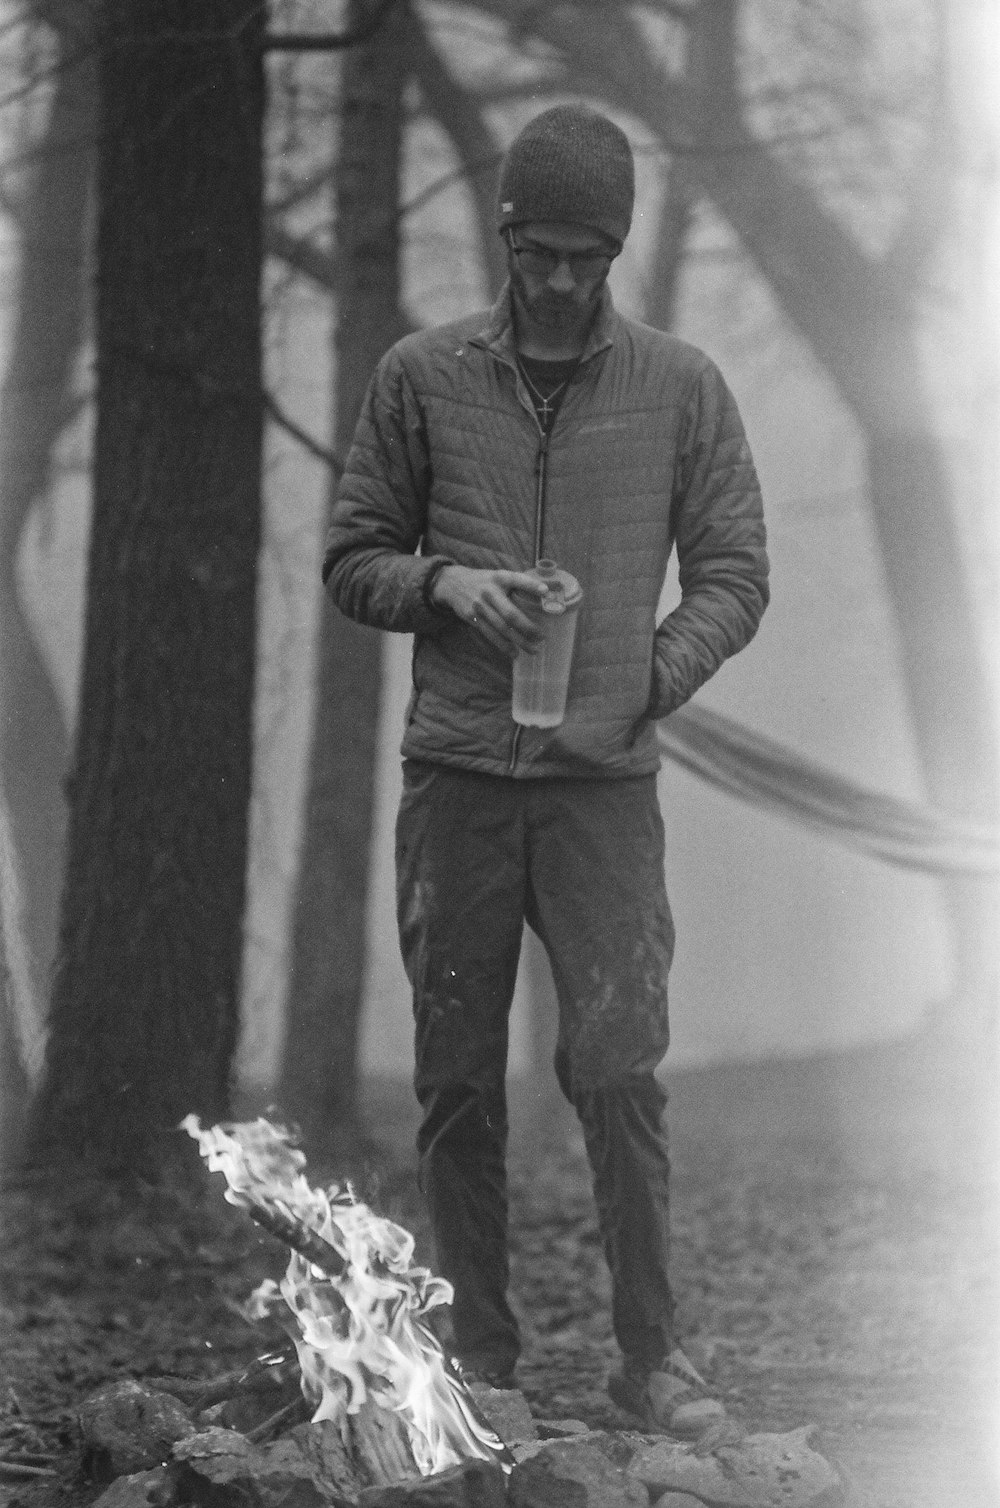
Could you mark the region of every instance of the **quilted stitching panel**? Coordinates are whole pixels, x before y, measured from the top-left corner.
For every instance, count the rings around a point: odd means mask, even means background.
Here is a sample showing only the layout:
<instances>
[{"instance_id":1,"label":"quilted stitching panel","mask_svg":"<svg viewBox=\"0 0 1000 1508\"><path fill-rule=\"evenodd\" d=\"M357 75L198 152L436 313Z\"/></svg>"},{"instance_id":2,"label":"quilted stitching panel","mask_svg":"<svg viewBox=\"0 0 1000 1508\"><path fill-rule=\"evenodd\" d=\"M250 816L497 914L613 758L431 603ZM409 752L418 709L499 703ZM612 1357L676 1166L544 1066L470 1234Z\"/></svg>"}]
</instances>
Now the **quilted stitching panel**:
<instances>
[{"instance_id":1,"label":"quilted stitching panel","mask_svg":"<svg viewBox=\"0 0 1000 1508\"><path fill-rule=\"evenodd\" d=\"M656 766L655 746L641 726L644 714L658 717L680 703L752 636L767 600L764 536L757 479L735 403L714 366L691 346L616 317L614 347L582 367L564 402L549 450L543 551L579 578L584 591L566 724L553 734L524 736L525 773L629 773ZM403 751L473 767L503 771L510 753L510 667L465 626L429 612L420 592L427 564L411 551L477 566L525 567L533 557L538 426L517 396L513 368L470 341L481 320L407 337L385 360L376 377L332 521L328 553L335 597L363 621L416 631L415 682L418 692ZM654 614L676 536L684 601L657 631Z\"/></svg>"}]
</instances>

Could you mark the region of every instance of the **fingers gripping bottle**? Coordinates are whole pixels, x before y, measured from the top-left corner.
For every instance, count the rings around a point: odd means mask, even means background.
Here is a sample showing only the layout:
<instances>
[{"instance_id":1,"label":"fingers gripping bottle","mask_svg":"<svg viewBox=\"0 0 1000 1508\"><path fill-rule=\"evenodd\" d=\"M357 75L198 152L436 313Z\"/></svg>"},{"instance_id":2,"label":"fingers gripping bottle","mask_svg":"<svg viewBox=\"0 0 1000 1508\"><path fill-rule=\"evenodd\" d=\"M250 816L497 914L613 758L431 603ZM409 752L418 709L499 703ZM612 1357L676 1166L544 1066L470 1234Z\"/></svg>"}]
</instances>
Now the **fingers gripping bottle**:
<instances>
[{"instance_id":1,"label":"fingers gripping bottle","mask_svg":"<svg viewBox=\"0 0 1000 1508\"><path fill-rule=\"evenodd\" d=\"M518 606L544 630L544 640L534 653L520 652L514 660L513 671L512 717L520 725L545 728L557 727L564 718L578 612L583 593L578 581L550 560L542 559L527 573L544 581L547 589L544 597L518 600Z\"/></svg>"}]
</instances>

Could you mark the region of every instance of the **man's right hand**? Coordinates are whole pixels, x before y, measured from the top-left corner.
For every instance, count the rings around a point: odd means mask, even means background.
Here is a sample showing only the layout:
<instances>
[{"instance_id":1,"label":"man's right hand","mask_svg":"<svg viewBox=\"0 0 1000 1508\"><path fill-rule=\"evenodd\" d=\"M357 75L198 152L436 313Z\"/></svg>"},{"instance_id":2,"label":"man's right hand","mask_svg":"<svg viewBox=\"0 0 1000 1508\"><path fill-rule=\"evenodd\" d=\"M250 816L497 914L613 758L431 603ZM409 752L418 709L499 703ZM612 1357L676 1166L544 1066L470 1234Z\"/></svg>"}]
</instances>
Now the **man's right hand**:
<instances>
[{"instance_id":1,"label":"man's right hand","mask_svg":"<svg viewBox=\"0 0 1000 1508\"><path fill-rule=\"evenodd\" d=\"M512 659L521 651L534 652L542 640L542 632L516 604L511 594L520 593L540 599L546 595L546 587L538 578L524 572L502 569L477 569L449 563L436 577L431 592L431 599L435 604L448 607L462 620L474 628L496 648Z\"/></svg>"}]
</instances>

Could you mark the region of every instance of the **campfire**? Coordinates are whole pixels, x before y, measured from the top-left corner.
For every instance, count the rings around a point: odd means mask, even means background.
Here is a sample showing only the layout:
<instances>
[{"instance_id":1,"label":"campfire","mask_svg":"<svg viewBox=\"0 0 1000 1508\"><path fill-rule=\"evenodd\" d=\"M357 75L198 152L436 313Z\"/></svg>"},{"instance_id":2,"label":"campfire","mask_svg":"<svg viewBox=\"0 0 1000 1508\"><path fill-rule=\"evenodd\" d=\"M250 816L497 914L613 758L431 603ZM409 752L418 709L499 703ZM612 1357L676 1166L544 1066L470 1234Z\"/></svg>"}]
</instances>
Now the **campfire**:
<instances>
[{"instance_id":1,"label":"campfire","mask_svg":"<svg viewBox=\"0 0 1000 1508\"><path fill-rule=\"evenodd\" d=\"M276 1317L291 1336L297 1355L303 1393L312 1410L312 1422L334 1421L346 1436L352 1427L395 1443L396 1461L385 1461L386 1478L407 1474L408 1465L422 1476L434 1475L473 1457L511 1466L509 1449L482 1416L456 1365L447 1356L427 1317L453 1298L450 1284L415 1263L413 1235L356 1198L350 1185L315 1189L304 1176L306 1158L285 1129L265 1119L204 1129L192 1114L181 1125L195 1139L210 1170L225 1174L225 1197L290 1248L288 1266L280 1283L269 1278L256 1289L247 1307L252 1318Z\"/></svg>"},{"instance_id":2,"label":"campfire","mask_svg":"<svg viewBox=\"0 0 1000 1508\"><path fill-rule=\"evenodd\" d=\"M845 1508L847 1492L839 1471L817 1449L810 1425L783 1434L747 1433L734 1423L690 1441L642 1431L623 1419L621 1428L593 1428L581 1419L536 1418L520 1391L469 1388L432 1328L435 1312L452 1299L451 1286L414 1262L414 1237L355 1197L349 1185L315 1189L304 1176L305 1158L286 1131L266 1120L205 1128L191 1115L183 1123L211 1170L226 1174L225 1198L285 1244L290 1254L283 1278L261 1283L243 1308L249 1318L277 1320L291 1340L283 1349L259 1355L247 1367L209 1379L166 1377L120 1378L84 1399L78 1408L80 1480L107 1486L91 1508L430 1508L553 1508L570 1502L583 1508L704 1508ZM28 1462L14 1467L20 1478L55 1474Z\"/></svg>"}]
</instances>

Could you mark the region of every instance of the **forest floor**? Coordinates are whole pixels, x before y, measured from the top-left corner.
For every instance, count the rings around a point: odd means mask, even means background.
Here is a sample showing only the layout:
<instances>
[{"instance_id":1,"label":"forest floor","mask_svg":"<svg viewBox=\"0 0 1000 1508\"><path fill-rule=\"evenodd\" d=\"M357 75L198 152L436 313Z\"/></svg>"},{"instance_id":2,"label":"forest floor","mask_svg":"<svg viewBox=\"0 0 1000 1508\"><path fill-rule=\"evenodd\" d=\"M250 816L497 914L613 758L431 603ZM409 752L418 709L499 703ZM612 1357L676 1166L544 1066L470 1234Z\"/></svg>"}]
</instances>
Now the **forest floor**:
<instances>
[{"instance_id":1,"label":"forest floor","mask_svg":"<svg viewBox=\"0 0 1000 1508\"><path fill-rule=\"evenodd\" d=\"M853 1484L857 1508L999 1508L1000 1491L1000 1358L996 1101L992 1073L972 1053L960 1058L926 1042L789 1062L697 1070L668 1076L674 1171L674 1277L686 1347L707 1370L733 1414L752 1429L783 1430L813 1423L823 1450L838 1461ZM280 1247L222 1200L217 1174L200 1199L140 1190L127 1199L105 1186L54 1192L44 1181L8 1176L0 1195L0 1456L54 1455L56 1471L72 1458L74 1409L89 1392L120 1376L207 1376L244 1364L279 1338L244 1319L240 1307L257 1281L284 1268ZM518 1382L539 1417L575 1417L600 1428L628 1425L603 1392L615 1355L608 1315L609 1296L582 1143L570 1113L547 1092L515 1087L512 1093L513 1294L526 1339ZM365 1087L366 1120L379 1131L356 1174L361 1197L416 1232L419 1258L428 1259L426 1230L412 1174L413 1110L407 1085L374 1081ZM58 1477L6 1483L0 1471L0 1508L77 1508L88 1500ZM310 1168L314 1183L336 1175L336 1169Z\"/></svg>"}]
</instances>

